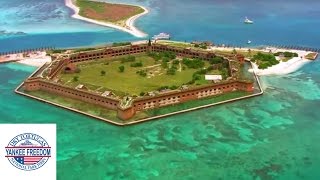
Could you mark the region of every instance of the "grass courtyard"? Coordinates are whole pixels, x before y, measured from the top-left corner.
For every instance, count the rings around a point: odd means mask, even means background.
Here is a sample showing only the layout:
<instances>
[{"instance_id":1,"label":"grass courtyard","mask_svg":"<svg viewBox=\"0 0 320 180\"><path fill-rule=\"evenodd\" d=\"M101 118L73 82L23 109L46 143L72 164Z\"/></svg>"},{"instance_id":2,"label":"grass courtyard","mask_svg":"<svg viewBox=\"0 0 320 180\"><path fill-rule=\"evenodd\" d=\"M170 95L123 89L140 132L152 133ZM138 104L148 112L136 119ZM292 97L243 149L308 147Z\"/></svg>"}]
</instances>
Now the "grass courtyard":
<instances>
[{"instance_id":1,"label":"grass courtyard","mask_svg":"<svg viewBox=\"0 0 320 180\"><path fill-rule=\"evenodd\" d=\"M58 77L61 83L68 86L75 87L80 84L82 84L92 91L96 91L103 92L107 90L110 90L118 96L131 95L135 95L139 96L143 91L145 93L157 90L162 87L174 87L176 88L188 83L193 80L194 73L202 69L210 66L209 62L203 61L203 68L189 68L179 60L174 58L165 62L163 60L154 58L145 54L138 55L135 55L135 61L123 61L129 57L119 57L111 59L107 59L78 63L77 66L81 72L69 74L65 73L60 73ZM201 85L211 83L204 79L204 74L196 76L198 77L190 86ZM220 74L221 72L215 69L206 73L210 74ZM123 72L119 69L123 66ZM175 72L170 74L171 70ZM131 67L136 66L138 67Z\"/></svg>"}]
</instances>

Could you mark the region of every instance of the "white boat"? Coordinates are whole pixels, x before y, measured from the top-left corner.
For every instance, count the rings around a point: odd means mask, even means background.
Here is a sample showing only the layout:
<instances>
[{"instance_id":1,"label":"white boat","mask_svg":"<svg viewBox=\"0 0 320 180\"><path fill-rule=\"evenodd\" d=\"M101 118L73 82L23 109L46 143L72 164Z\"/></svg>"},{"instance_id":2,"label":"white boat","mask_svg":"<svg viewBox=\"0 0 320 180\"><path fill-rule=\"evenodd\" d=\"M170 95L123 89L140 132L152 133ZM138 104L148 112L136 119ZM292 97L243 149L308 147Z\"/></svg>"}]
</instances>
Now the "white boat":
<instances>
[{"instance_id":1,"label":"white boat","mask_svg":"<svg viewBox=\"0 0 320 180\"><path fill-rule=\"evenodd\" d=\"M161 39L170 39L170 34L164 33L163 32L157 35L154 35L152 38L156 40Z\"/></svg>"},{"instance_id":2,"label":"white boat","mask_svg":"<svg viewBox=\"0 0 320 180\"><path fill-rule=\"evenodd\" d=\"M245 17L244 23L249 24L253 24L253 21L248 19L249 18Z\"/></svg>"},{"instance_id":3,"label":"white boat","mask_svg":"<svg viewBox=\"0 0 320 180\"><path fill-rule=\"evenodd\" d=\"M251 41L249 40L248 39L247 44L251 44Z\"/></svg>"}]
</instances>

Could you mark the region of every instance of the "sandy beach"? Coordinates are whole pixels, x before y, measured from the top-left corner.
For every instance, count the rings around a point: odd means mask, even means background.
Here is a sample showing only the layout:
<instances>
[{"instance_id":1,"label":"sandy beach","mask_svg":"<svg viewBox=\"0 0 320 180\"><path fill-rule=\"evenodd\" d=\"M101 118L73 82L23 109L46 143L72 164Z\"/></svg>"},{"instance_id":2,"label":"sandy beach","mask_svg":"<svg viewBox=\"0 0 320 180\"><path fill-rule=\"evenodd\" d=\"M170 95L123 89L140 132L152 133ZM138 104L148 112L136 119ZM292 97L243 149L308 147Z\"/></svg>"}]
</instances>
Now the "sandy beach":
<instances>
[{"instance_id":1,"label":"sandy beach","mask_svg":"<svg viewBox=\"0 0 320 180\"><path fill-rule=\"evenodd\" d=\"M306 64L312 62L312 60L309 60L305 58L306 55L313 52L308 51L296 50L281 49L273 48L269 48L265 51L268 52L269 52L270 49L272 52L272 53L288 51L289 52L297 53L299 57L295 57L285 62L280 61L280 63L266 69L258 69L258 68L257 64L253 63L253 66L254 68L248 71L254 71L257 75L261 76L270 75L283 75L288 74L294 72L302 67Z\"/></svg>"},{"instance_id":2,"label":"sandy beach","mask_svg":"<svg viewBox=\"0 0 320 180\"><path fill-rule=\"evenodd\" d=\"M73 18L96 24L112 28L117 29L122 31L127 32L137 37L146 37L147 35L147 34L141 31L134 26L134 23L136 19L148 13L149 12L145 7L141 6L138 6L144 9L144 12L136 15L130 18L126 21L126 27L117 26L117 25L111 23L103 22L95 20L80 16L79 14L80 8L78 7L74 4L74 0L65 0L65 5L70 8L74 11L74 14L72 16Z\"/></svg>"},{"instance_id":3,"label":"sandy beach","mask_svg":"<svg viewBox=\"0 0 320 180\"><path fill-rule=\"evenodd\" d=\"M46 63L47 62L51 62L51 56L47 56L45 51L37 51L33 52L27 53L22 53L12 54L4 56L0 56L0 62L15 62L31 66L39 67Z\"/></svg>"},{"instance_id":4,"label":"sandy beach","mask_svg":"<svg viewBox=\"0 0 320 180\"><path fill-rule=\"evenodd\" d=\"M282 75L291 73L299 69L306 64L312 62L312 60L309 60L304 57L308 54L313 52L309 51L298 50L286 49L280 49L272 47L267 47L264 49L246 48L242 48L220 47L215 47L215 46L210 48L210 50L228 51L232 51L233 49L237 50L248 51L249 49L254 50L265 52L270 52L274 53L279 52L284 52L286 51L296 53L298 54L298 57L295 57L285 62L280 61L280 63L266 69L259 69L257 64L253 63L253 69L249 69L250 72L254 71L257 75L261 76L272 75Z\"/></svg>"}]
</instances>

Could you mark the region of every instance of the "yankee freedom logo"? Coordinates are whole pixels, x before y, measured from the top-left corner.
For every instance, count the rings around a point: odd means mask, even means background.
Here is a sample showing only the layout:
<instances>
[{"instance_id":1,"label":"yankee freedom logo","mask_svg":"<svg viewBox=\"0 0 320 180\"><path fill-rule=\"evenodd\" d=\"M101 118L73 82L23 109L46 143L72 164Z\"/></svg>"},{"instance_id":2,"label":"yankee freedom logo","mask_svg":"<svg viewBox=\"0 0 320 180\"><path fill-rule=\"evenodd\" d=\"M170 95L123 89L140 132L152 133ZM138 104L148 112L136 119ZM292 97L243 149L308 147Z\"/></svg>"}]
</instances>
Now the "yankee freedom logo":
<instances>
[{"instance_id":1,"label":"yankee freedom logo","mask_svg":"<svg viewBox=\"0 0 320 180\"><path fill-rule=\"evenodd\" d=\"M11 164L15 167L22 170L29 171L35 170L41 168L48 160L51 156L51 148L45 139L40 136L36 134L30 133L23 133L25 134L20 134L15 137L8 143L7 147L5 147L6 152L6 156Z\"/></svg>"}]
</instances>

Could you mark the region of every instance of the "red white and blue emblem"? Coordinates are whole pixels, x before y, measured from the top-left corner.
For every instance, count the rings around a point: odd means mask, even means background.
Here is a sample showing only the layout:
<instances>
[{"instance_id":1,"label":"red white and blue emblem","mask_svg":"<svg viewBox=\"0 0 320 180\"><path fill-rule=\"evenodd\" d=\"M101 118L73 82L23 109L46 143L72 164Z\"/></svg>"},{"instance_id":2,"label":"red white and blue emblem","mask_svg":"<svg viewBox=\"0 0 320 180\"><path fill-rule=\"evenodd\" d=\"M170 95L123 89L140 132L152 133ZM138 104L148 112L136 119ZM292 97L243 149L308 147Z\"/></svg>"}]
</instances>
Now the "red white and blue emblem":
<instances>
[{"instance_id":1,"label":"red white and blue emblem","mask_svg":"<svg viewBox=\"0 0 320 180\"><path fill-rule=\"evenodd\" d=\"M45 139L44 139L40 136L36 134L30 133L23 133L25 134L20 134L13 138L5 148L6 152L6 156L11 164L15 167L22 170L29 171L35 170L41 168L48 160L51 156L51 148Z\"/></svg>"}]
</instances>

